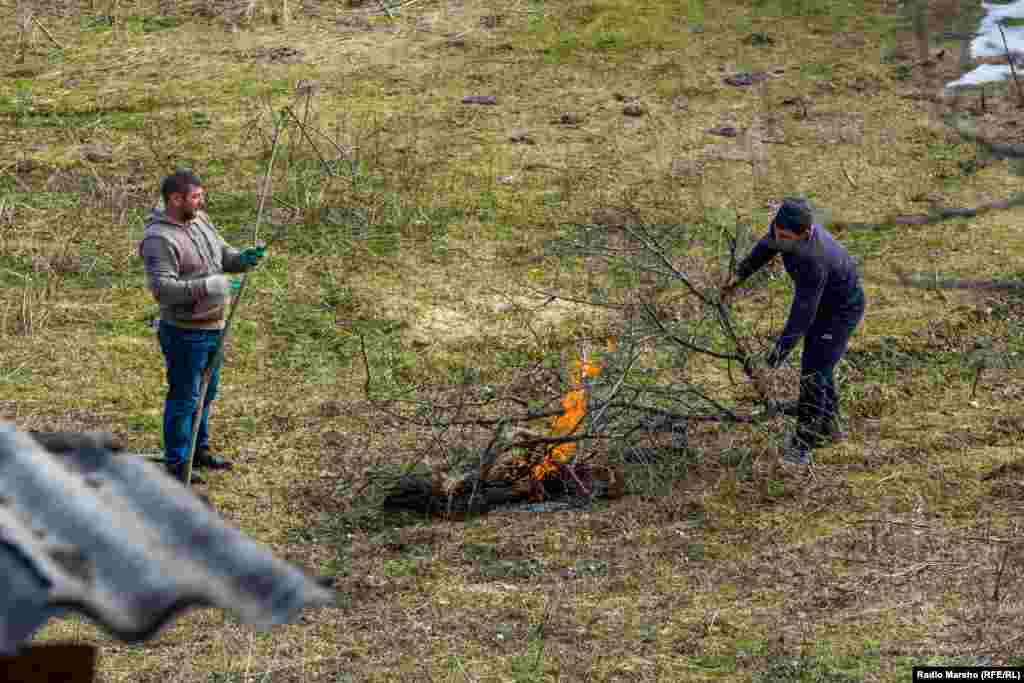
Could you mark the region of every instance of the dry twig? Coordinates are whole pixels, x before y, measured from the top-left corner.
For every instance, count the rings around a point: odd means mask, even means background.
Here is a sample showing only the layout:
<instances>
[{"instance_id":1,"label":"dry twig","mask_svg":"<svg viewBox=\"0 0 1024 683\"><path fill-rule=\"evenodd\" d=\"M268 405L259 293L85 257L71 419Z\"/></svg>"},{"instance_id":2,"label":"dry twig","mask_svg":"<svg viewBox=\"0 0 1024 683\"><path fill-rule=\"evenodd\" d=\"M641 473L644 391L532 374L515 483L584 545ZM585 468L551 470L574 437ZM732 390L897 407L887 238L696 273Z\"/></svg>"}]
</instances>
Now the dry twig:
<instances>
[{"instance_id":1,"label":"dry twig","mask_svg":"<svg viewBox=\"0 0 1024 683\"><path fill-rule=\"evenodd\" d=\"M33 15L31 18L33 22L38 27L39 27L44 34L57 48L62 50L66 48L58 41L54 37L38 19L38 18Z\"/></svg>"}]
</instances>

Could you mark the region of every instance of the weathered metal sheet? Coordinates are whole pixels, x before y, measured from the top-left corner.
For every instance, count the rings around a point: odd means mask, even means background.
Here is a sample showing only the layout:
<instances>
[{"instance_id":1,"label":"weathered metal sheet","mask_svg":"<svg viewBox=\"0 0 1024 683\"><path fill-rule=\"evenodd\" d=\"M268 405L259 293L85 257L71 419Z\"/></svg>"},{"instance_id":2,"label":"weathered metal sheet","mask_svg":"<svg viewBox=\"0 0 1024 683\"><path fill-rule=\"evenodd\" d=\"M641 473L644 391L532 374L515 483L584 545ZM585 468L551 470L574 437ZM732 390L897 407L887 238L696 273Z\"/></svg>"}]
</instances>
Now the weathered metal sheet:
<instances>
[{"instance_id":1,"label":"weathered metal sheet","mask_svg":"<svg viewBox=\"0 0 1024 683\"><path fill-rule=\"evenodd\" d=\"M293 620L303 608L333 604L333 592L232 527L184 486L144 459L115 455L101 438L57 439L48 449L29 436L0 421L0 654L11 654L51 617L71 609L87 614L115 636L129 643L149 638L184 608L206 606L228 609L242 621L263 628Z\"/></svg>"}]
</instances>

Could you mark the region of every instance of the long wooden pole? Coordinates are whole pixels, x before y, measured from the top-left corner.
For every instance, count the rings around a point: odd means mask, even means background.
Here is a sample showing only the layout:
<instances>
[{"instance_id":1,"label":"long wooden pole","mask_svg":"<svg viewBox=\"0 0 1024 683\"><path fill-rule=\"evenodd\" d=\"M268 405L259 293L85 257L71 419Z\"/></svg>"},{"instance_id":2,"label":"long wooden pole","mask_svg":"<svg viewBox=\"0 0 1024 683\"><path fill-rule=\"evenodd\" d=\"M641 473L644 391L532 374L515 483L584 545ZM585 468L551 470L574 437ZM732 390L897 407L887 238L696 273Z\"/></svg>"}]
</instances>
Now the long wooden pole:
<instances>
[{"instance_id":1,"label":"long wooden pole","mask_svg":"<svg viewBox=\"0 0 1024 683\"><path fill-rule=\"evenodd\" d=\"M209 363L203 373L200 390L199 400L193 416L190 444L185 470L184 483L186 487L191 486L191 476L199 428L212 374L222 361L225 343L233 321L242 301L249 272L245 271L242 276L239 289L230 310L222 333ZM276 125L271 156L261 192L257 218L253 233L253 247L257 246L258 232L270 186L271 175L277 152L283 118Z\"/></svg>"}]
</instances>

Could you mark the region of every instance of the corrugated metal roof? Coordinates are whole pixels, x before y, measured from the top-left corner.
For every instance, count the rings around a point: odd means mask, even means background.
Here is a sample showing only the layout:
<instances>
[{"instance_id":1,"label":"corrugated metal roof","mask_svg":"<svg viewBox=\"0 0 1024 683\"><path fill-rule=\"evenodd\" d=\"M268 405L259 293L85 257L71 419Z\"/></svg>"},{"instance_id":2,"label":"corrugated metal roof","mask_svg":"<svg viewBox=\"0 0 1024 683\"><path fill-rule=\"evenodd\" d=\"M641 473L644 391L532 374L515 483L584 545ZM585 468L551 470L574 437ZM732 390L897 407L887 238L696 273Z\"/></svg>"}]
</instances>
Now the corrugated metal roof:
<instances>
[{"instance_id":1,"label":"corrugated metal roof","mask_svg":"<svg viewBox=\"0 0 1024 683\"><path fill-rule=\"evenodd\" d=\"M0 654L10 654L51 617L72 609L87 614L115 636L129 642L147 639L183 609L199 605L228 609L244 622L264 628L293 620L303 608L333 604L334 593L228 524L190 491L147 460L113 454L104 440L87 436L53 441L53 452L7 423L0 422Z\"/></svg>"}]
</instances>

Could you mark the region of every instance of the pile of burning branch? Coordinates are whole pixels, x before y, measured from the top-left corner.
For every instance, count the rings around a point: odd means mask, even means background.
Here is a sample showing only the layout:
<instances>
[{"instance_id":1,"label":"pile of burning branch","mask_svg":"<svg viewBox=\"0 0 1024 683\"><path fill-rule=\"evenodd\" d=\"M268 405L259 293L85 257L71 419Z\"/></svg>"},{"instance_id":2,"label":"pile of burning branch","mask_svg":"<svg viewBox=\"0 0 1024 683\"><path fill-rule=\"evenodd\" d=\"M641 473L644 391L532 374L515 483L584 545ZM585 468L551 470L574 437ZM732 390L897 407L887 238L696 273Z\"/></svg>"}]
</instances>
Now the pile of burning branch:
<instances>
[{"instance_id":1,"label":"pile of burning branch","mask_svg":"<svg viewBox=\"0 0 1024 683\"><path fill-rule=\"evenodd\" d=\"M429 477L408 474L400 477L391 493L384 500L384 508L404 509L443 514L483 513L497 506L529 501L537 502L555 499L571 500L583 503L595 497L618 498L625 492L622 467L596 464L579 459L578 445L593 417L588 411L589 384L601 374L601 365L583 357L575 362L570 375L571 388L562 399L558 410L544 416L550 420L550 435L519 426L505 430L499 429L475 465L455 477L437 467Z\"/></svg>"}]
</instances>

